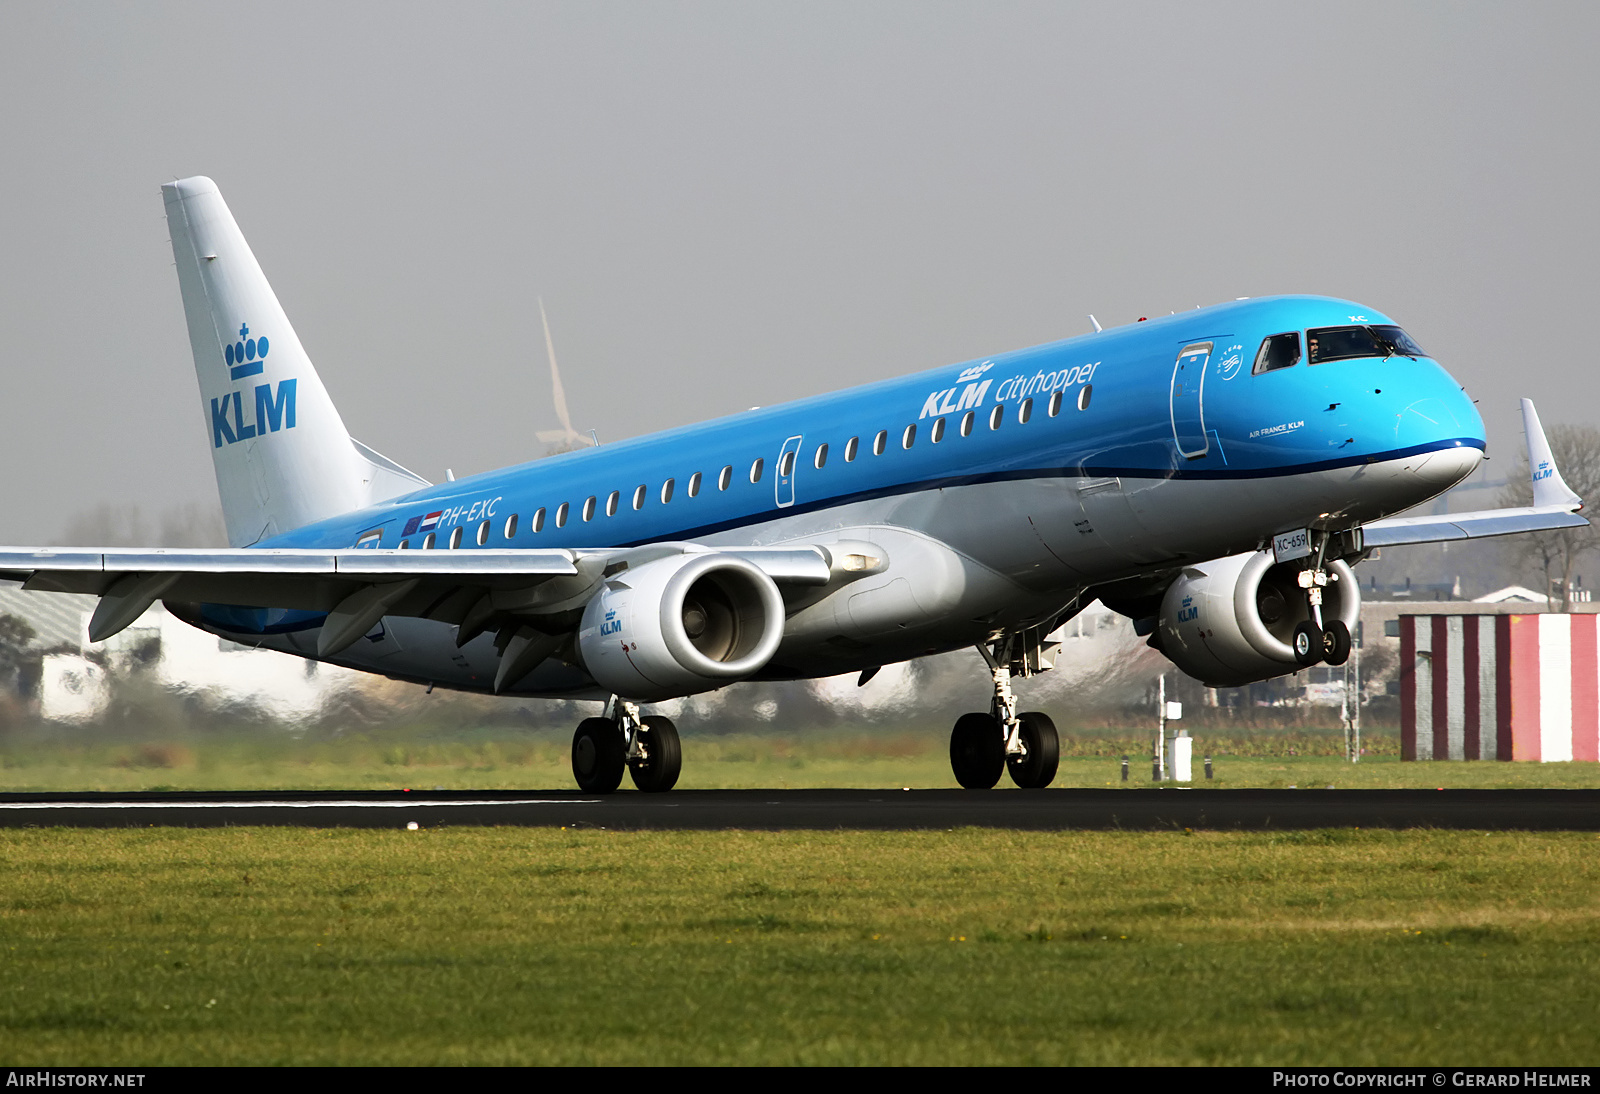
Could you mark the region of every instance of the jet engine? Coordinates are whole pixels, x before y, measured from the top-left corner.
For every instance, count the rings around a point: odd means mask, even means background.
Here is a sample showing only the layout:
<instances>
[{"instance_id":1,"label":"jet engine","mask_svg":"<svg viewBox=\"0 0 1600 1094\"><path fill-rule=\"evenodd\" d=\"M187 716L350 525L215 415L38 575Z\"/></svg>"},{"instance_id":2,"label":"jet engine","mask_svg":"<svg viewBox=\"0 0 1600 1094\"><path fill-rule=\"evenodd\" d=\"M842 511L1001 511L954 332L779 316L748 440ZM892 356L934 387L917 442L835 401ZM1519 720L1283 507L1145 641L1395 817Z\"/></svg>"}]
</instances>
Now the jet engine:
<instances>
[{"instance_id":1,"label":"jet engine","mask_svg":"<svg viewBox=\"0 0 1600 1094\"><path fill-rule=\"evenodd\" d=\"M776 652L783 633L785 614L782 598L772 578L746 559L715 553L672 556L645 563L608 578L585 608L576 641L583 666L599 685L627 700L652 702L711 690L746 677L762 668Z\"/></svg>"},{"instance_id":2,"label":"jet engine","mask_svg":"<svg viewBox=\"0 0 1600 1094\"><path fill-rule=\"evenodd\" d=\"M1210 687L1233 687L1282 675L1302 669L1291 646L1297 626L1311 619L1306 591L1298 586L1298 563L1275 564L1270 551L1228 557L1185 569L1164 593L1157 622L1160 650L1183 671ZM1360 608L1359 587L1349 566L1341 560L1326 564L1328 583L1323 589L1322 618L1326 624L1338 619L1354 635Z\"/></svg>"}]
</instances>

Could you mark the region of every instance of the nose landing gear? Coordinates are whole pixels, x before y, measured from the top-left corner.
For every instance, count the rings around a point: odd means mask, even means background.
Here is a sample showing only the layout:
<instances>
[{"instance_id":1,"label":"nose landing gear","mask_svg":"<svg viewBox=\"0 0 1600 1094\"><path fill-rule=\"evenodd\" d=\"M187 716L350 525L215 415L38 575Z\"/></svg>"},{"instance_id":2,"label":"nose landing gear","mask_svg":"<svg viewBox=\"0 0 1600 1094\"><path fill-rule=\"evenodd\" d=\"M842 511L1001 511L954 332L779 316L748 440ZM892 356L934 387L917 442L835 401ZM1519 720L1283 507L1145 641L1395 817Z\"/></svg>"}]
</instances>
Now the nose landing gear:
<instances>
[{"instance_id":1,"label":"nose landing gear","mask_svg":"<svg viewBox=\"0 0 1600 1094\"><path fill-rule=\"evenodd\" d=\"M1323 614L1324 588L1329 584L1329 574L1324 565L1330 538L1328 532L1313 532L1315 548L1304 569L1297 574L1297 583L1306 593L1310 619L1296 626L1292 639L1292 647L1296 661L1306 667L1321 663L1337 666L1348 660L1352 647L1352 639L1347 626L1342 620L1335 619L1324 622Z\"/></svg>"}]
</instances>

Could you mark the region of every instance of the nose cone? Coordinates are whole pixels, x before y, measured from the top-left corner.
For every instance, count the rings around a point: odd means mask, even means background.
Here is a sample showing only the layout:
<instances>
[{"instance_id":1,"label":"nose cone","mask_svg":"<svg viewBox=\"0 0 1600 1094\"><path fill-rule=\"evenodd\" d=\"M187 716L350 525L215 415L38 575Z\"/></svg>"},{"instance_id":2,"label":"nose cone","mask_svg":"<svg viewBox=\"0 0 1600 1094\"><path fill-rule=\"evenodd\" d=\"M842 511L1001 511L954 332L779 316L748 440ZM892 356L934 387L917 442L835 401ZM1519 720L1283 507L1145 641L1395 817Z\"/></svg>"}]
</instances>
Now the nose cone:
<instances>
[{"instance_id":1,"label":"nose cone","mask_svg":"<svg viewBox=\"0 0 1600 1094\"><path fill-rule=\"evenodd\" d=\"M1463 443L1458 447L1448 448L1429 453L1411 468L1416 479L1431 491L1436 492L1450 488L1463 480L1476 469L1484 457L1482 449Z\"/></svg>"}]
</instances>

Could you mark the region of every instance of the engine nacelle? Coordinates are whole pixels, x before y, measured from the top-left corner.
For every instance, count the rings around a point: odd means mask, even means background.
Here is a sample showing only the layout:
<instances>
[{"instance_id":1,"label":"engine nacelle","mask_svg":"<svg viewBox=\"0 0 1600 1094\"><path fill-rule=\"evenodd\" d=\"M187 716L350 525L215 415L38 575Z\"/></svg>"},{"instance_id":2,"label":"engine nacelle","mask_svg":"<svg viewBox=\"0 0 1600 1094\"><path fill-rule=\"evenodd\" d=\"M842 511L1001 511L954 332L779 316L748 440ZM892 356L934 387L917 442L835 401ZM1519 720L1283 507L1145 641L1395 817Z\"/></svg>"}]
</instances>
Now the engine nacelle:
<instances>
[{"instance_id":1,"label":"engine nacelle","mask_svg":"<svg viewBox=\"0 0 1600 1094\"><path fill-rule=\"evenodd\" d=\"M759 671L771 659L782 639L785 617L783 601L774 581L753 563L737 557L712 553L673 556L646 563L607 579L585 609L576 640L583 666L600 686L631 701L658 701L715 689Z\"/></svg>"},{"instance_id":2,"label":"engine nacelle","mask_svg":"<svg viewBox=\"0 0 1600 1094\"><path fill-rule=\"evenodd\" d=\"M1164 594L1158 621L1161 649L1182 671L1211 687L1233 687L1300 670L1290 644L1296 627L1311 618L1305 591L1298 586L1297 575L1303 568L1293 563L1275 564L1269 551L1228 557L1185 569ZM1330 582L1323 588L1323 621L1341 620L1354 636L1361 606L1359 588L1350 567L1341 560L1326 564Z\"/></svg>"}]
</instances>

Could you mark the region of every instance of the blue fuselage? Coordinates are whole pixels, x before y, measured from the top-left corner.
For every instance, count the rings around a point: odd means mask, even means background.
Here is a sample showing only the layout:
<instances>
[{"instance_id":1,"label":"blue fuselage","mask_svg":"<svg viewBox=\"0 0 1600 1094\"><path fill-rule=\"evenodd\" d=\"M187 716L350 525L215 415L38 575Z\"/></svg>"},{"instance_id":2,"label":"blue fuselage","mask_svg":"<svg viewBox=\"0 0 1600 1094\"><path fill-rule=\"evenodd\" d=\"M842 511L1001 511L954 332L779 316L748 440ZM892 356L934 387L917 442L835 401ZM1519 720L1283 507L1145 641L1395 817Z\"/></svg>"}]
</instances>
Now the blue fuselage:
<instances>
[{"instance_id":1,"label":"blue fuselage","mask_svg":"<svg viewBox=\"0 0 1600 1094\"><path fill-rule=\"evenodd\" d=\"M1475 465L1485 445L1483 421L1457 381L1412 344L1312 363L1314 331L1392 329L1392 320L1360 305L1322 297L1286 296L1228 303L540 460L427 488L372 508L304 527L262 543L263 547L597 548L686 540L710 544L767 544L894 531L953 553L962 572L956 594L928 588L916 567L896 574L921 612L909 625L858 634L863 649L844 653L834 635L842 608L811 636L800 618L778 659L787 674L815 675L960 645L1046 613L1086 588L1191 561L1255 549L1276 532L1304 526L1348 527L1402 510L1445 490ZM479 674L390 662L380 670L471 688ZM1267 339L1295 333L1299 360L1272 359ZM577 682L568 677L525 686L532 693L570 691Z\"/></svg>"}]
</instances>

